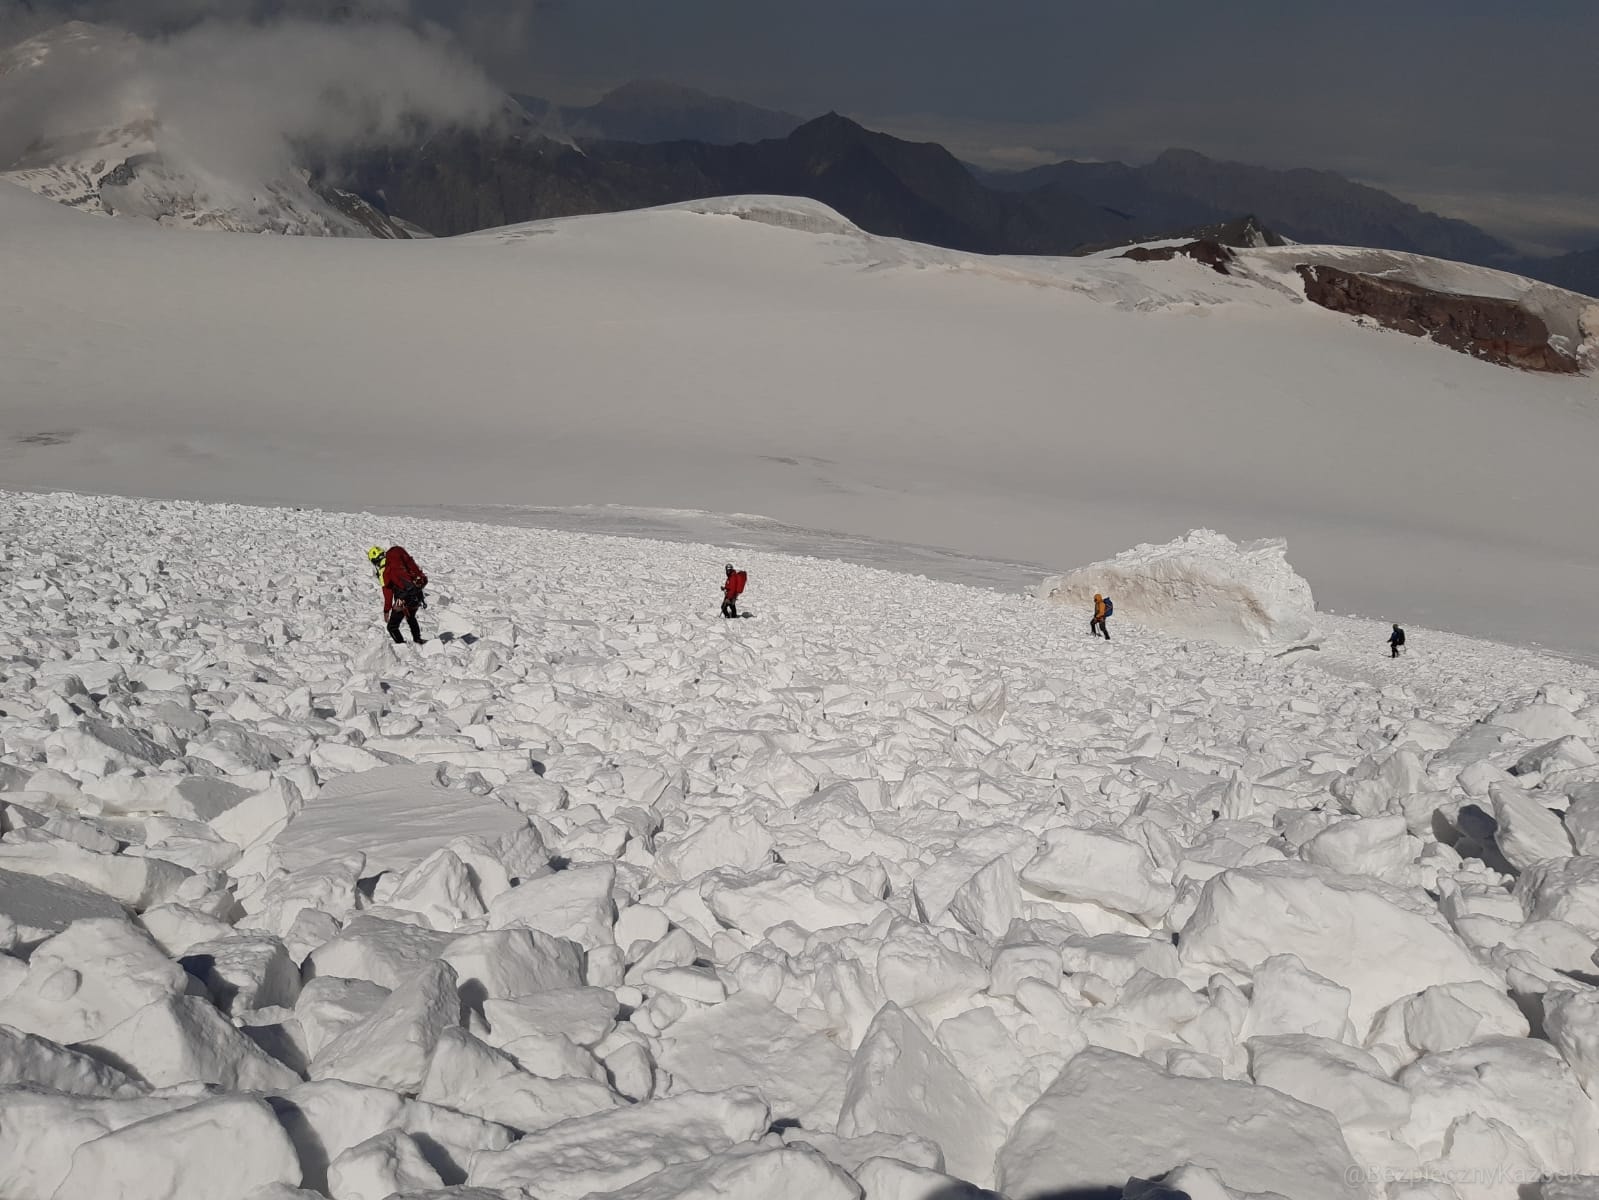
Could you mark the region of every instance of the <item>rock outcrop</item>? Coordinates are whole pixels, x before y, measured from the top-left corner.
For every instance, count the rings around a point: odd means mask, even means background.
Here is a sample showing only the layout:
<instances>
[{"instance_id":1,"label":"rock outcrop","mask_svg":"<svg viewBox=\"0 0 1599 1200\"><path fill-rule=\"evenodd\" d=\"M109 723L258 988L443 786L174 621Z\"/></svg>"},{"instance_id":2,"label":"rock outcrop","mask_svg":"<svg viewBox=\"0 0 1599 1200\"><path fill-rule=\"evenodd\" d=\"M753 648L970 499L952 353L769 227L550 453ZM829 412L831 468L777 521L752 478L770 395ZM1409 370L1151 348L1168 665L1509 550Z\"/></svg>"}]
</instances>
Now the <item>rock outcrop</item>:
<instances>
[{"instance_id":1,"label":"rock outcrop","mask_svg":"<svg viewBox=\"0 0 1599 1200\"><path fill-rule=\"evenodd\" d=\"M1580 370L1579 360L1552 344L1546 321L1510 299L1438 291L1411 283L1347 271L1324 264L1300 264L1297 269L1304 282L1306 298L1336 312L1371 318L1385 327L1416 336L1425 336L1440 344L1500 365L1557 373L1575 373Z\"/></svg>"},{"instance_id":2,"label":"rock outcrop","mask_svg":"<svg viewBox=\"0 0 1599 1200\"><path fill-rule=\"evenodd\" d=\"M1211 238L1203 238L1182 245L1150 246L1135 246L1118 257L1140 262L1169 261L1180 255L1191 258L1210 267L1219 274L1230 275L1227 265L1236 257L1230 248Z\"/></svg>"}]
</instances>

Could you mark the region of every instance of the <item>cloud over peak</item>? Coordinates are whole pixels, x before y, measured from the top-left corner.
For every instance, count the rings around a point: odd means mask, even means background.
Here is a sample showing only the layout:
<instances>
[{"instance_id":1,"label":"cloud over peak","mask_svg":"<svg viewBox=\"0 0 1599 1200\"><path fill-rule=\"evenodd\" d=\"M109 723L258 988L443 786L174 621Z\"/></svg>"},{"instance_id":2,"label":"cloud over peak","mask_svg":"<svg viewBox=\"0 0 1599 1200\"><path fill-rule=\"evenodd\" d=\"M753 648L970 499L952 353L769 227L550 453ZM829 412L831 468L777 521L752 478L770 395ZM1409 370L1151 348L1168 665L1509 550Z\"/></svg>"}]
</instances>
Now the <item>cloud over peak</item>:
<instances>
[{"instance_id":1,"label":"cloud over peak","mask_svg":"<svg viewBox=\"0 0 1599 1200\"><path fill-rule=\"evenodd\" d=\"M3 60L13 68L0 75L0 170L43 145L140 122L154 130L162 156L183 158L215 171L267 174L284 169L308 146L327 151L388 143L432 128L483 125L502 116L506 98L447 34L413 17L403 0L360 0L357 4L309 0L232 0L203 4L190 0L33 0L29 8L0 29L35 35ZM114 15L114 23L61 25Z\"/></svg>"}]
</instances>

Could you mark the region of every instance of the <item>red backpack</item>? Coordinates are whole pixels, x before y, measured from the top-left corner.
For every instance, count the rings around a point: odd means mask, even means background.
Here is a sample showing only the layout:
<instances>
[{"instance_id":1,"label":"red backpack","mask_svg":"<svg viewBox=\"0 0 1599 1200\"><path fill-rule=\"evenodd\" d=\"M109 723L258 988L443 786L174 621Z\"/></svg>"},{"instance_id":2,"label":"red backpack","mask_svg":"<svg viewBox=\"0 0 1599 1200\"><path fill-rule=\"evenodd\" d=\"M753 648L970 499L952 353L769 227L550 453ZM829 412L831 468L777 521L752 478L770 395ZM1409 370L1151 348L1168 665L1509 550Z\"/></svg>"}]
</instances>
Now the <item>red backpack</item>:
<instances>
[{"instance_id":1,"label":"red backpack","mask_svg":"<svg viewBox=\"0 0 1599 1200\"><path fill-rule=\"evenodd\" d=\"M383 577L384 586L392 589L396 595L402 595L408 591L426 587L428 583L427 576L404 548L397 545L389 548L385 555Z\"/></svg>"},{"instance_id":2,"label":"red backpack","mask_svg":"<svg viewBox=\"0 0 1599 1200\"><path fill-rule=\"evenodd\" d=\"M741 595L747 582L747 573L743 570L737 570L727 579L726 588L726 593L730 599Z\"/></svg>"}]
</instances>

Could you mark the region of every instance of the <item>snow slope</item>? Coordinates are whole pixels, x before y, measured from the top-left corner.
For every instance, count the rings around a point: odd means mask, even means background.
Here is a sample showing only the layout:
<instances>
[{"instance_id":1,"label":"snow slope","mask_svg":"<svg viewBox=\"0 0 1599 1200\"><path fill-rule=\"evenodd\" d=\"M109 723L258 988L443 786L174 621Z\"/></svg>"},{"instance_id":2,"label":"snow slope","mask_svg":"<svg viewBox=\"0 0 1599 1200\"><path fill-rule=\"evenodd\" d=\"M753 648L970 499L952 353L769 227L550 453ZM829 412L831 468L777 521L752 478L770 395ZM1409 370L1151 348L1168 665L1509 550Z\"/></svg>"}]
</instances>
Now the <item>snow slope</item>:
<instances>
[{"instance_id":1,"label":"snow slope","mask_svg":"<svg viewBox=\"0 0 1599 1200\"><path fill-rule=\"evenodd\" d=\"M474 524L253 507L0 493L0 1062L0 1195L36 1198L380 1197L469 1182L475 1198L848 1200L959 1195L962 1178L1018 1200L1105 1193L1166 1173L1190 1196L1525 1198L1539 1178L1598 1175L1593 956L1599 941L1599 670L1414 628L1412 656L1388 661L1378 624L1329 617L1322 653L1283 658L1144 632L1096 642L1045 602L822 560L749 554L751 621L714 616L723 549ZM362 548L393 539L408 545L432 576L424 646L389 647Z\"/></svg>"},{"instance_id":2,"label":"snow slope","mask_svg":"<svg viewBox=\"0 0 1599 1200\"><path fill-rule=\"evenodd\" d=\"M0 299L7 379L0 411L0 473L15 486L341 506L609 505L759 514L785 524L1064 569L1206 525L1241 540L1281 536L1324 606L1595 654L1599 647L1591 600L1599 543L1594 524L1595 380L1523 376L1396 334L1364 329L1299 299L1287 268L1264 258L1252 276L1224 278L1192 263L983 258L864 236L816 204L771 198L724 203L760 220L671 209L552 222L423 245L188 236L87 218L12 189L0 189Z\"/></svg>"}]
</instances>

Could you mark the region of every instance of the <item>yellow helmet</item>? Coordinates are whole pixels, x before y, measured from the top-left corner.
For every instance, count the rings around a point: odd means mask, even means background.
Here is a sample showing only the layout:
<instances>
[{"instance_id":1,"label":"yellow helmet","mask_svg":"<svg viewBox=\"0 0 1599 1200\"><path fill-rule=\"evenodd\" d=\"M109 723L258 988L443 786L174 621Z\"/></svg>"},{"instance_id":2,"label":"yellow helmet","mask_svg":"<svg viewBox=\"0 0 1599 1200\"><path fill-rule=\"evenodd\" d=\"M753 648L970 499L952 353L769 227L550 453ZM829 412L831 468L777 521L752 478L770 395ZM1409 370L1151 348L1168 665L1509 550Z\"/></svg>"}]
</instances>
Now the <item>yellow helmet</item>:
<instances>
[{"instance_id":1,"label":"yellow helmet","mask_svg":"<svg viewBox=\"0 0 1599 1200\"><path fill-rule=\"evenodd\" d=\"M385 556L385 552L381 547L374 545L367 552L367 556L370 562L376 563Z\"/></svg>"}]
</instances>

